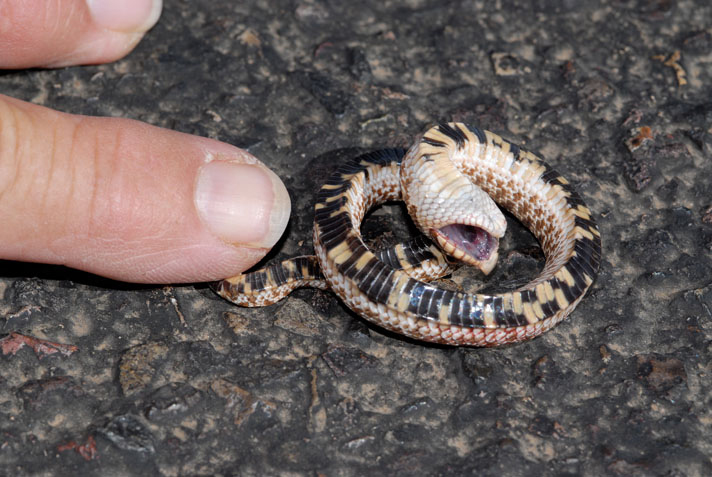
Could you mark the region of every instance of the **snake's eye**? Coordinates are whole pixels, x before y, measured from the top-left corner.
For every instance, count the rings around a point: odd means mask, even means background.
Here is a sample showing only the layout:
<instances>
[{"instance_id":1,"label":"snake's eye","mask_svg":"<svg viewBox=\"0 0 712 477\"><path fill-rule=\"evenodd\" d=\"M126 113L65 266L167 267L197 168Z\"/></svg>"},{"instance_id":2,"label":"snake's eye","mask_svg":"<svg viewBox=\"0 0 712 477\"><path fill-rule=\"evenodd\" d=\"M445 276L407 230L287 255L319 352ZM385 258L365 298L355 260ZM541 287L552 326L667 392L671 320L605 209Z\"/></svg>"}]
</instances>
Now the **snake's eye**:
<instances>
[{"instance_id":1,"label":"snake's eye","mask_svg":"<svg viewBox=\"0 0 712 477\"><path fill-rule=\"evenodd\" d=\"M480 227L461 224L452 224L436 229L430 230L442 250L454 258L478 267L486 274L493 268L497 257L498 239Z\"/></svg>"}]
</instances>

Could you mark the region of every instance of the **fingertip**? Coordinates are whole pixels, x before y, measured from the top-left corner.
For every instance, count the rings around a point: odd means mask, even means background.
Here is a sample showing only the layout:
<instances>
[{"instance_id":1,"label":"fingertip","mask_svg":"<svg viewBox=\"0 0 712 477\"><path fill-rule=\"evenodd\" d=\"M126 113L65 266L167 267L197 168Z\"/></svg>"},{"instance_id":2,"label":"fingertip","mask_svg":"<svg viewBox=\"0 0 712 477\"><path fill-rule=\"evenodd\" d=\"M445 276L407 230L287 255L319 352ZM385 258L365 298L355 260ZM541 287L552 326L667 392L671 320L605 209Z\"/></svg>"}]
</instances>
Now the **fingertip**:
<instances>
[{"instance_id":1,"label":"fingertip","mask_svg":"<svg viewBox=\"0 0 712 477\"><path fill-rule=\"evenodd\" d=\"M176 132L125 119L74 116L0 96L0 124L6 124L0 143L0 223L0 259L60 264L119 280L141 283L180 283L216 280L242 272L260 260L281 236L288 222L291 207L286 189L275 173L246 151L218 141Z\"/></svg>"},{"instance_id":2,"label":"fingertip","mask_svg":"<svg viewBox=\"0 0 712 477\"><path fill-rule=\"evenodd\" d=\"M226 243L243 246L269 249L278 241L285 229L289 218L291 207L288 193L284 185L277 175L263 166L222 160L213 160L202 166L198 173L195 194L195 204L199 215L210 231Z\"/></svg>"},{"instance_id":3,"label":"fingertip","mask_svg":"<svg viewBox=\"0 0 712 477\"><path fill-rule=\"evenodd\" d=\"M96 25L115 32L138 33L143 33L147 31L155 25L159 18L162 10L162 0L126 0L122 1L102 0L85 0L92 17Z\"/></svg>"},{"instance_id":4,"label":"fingertip","mask_svg":"<svg viewBox=\"0 0 712 477\"><path fill-rule=\"evenodd\" d=\"M42 0L11 0L0 4L0 68L57 67L81 64L93 64L114 61L128 54L138 43L145 33L157 22L162 10L162 0L60 0L49 2Z\"/></svg>"}]
</instances>

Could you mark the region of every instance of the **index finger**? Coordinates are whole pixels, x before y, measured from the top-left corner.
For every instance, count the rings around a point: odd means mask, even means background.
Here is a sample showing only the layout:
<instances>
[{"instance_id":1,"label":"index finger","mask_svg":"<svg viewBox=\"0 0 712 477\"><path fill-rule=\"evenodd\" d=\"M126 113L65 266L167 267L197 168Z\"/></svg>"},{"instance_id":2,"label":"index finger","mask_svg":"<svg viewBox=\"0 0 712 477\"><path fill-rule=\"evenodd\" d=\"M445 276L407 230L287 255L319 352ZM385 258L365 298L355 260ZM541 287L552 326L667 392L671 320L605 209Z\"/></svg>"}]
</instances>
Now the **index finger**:
<instances>
[{"instance_id":1,"label":"index finger","mask_svg":"<svg viewBox=\"0 0 712 477\"><path fill-rule=\"evenodd\" d=\"M126 55L133 49L143 36L158 20L162 7L162 0L0 0L0 68L11 69L34 67L58 67L79 64L94 64L114 61Z\"/></svg>"}]
</instances>

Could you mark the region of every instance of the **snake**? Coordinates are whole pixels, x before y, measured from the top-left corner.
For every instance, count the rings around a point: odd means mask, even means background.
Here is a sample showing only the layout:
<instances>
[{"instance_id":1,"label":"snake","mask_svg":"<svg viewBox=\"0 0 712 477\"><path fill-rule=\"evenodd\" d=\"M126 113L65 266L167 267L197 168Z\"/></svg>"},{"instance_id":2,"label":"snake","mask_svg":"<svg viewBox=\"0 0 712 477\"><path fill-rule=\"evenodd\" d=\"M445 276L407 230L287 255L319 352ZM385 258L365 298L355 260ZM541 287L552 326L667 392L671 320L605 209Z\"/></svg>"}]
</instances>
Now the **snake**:
<instances>
[{"instance_id":1,"label":"snake","mask_svg":"<svg viewBox=\"0 0 712 477\"><path fill-rule=\"evenodd\" d=\"M313 242L315 255L298 257L219 281L214 288L220 296L237 305L252 307L274 304L302 285L333 291L351 310L381 327L414 339L449 345L489 347L524 341L538 336L566 318L585 295L597 276L601 257L601 236L593 214L569 181L534 154L489 131L454 122L435 125L420 135L409 149L384 149L360 155L338 167L318 192L314 213ZM541 273L520 288L496 294L469 293L441 287L431 281L447 275L454 260L469 264L488 274L497 265L499 242L506 230L507 221L499 206L503 207L528 228L538 240L546 259ZM410 216L423 235L383 250L370 251L360 234L360 226L367 211L382 202L404 200Z\"/></svg>"}]
</instances>

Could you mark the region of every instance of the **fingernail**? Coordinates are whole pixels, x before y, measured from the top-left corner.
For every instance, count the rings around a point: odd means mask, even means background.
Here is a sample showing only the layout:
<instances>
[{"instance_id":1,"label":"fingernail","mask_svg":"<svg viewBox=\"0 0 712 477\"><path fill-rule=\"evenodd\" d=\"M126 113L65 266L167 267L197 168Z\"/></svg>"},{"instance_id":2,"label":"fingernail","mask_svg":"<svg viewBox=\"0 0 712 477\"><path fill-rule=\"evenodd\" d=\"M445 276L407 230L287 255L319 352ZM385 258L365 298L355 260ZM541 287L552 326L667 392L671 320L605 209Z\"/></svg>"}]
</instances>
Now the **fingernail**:
<instances>
[{"instance_id":1,"label":"fingernail","mask_svg":"<svg viewBox=\"0 0 712 477\"><path fill-rule=\"evenodd\" d=\"M148 30L157 22L162 10L162 0L86 0L87 5L96 24L102 27L113 31L124 32L144 32Z\"/></svg>"},{"instance_id":2,"label":"fingernail","mask_svg":"<svg viewBox=\"0 0 712 477\"><path fill-rule=\"evenodd\" d=\"M195 204L201 219L213 233L224 241L236 245L271 248L281 236L287 224L291 210L290 200L286 188L276 174L266 168L257 165L241 164L216 160L206 164L200 169L195 190Z\"/></svg>"}]
</instances>

